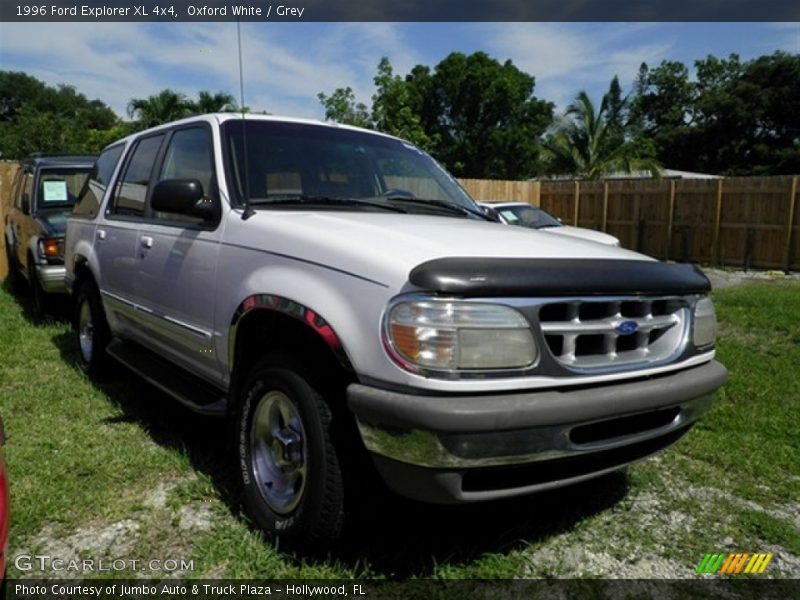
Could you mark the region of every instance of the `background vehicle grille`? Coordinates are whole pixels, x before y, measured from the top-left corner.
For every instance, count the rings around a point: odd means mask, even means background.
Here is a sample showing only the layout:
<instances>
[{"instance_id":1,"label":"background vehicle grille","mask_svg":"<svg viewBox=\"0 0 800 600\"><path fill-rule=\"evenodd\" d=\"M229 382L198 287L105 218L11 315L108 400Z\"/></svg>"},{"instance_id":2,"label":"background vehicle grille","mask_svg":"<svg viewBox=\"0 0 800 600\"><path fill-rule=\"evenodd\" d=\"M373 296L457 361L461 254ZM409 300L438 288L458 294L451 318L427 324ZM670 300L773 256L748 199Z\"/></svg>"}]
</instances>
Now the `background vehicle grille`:
<instances>
[{"instance_id":1,"label":"background vehicle grille","mask_svg":"<svg viewBox=\"0 0 800 600\"><path fill-rule=\"evenodd\" d=\"M689 309L687 301L678 297L662 298L602 299L579 299L555 302L542 305L539 311L539 322L549 350L558 362L567 367L591 370L647 362L657 362L667 359L682 347L689 322Z\"/></svg>"}]
</instances>

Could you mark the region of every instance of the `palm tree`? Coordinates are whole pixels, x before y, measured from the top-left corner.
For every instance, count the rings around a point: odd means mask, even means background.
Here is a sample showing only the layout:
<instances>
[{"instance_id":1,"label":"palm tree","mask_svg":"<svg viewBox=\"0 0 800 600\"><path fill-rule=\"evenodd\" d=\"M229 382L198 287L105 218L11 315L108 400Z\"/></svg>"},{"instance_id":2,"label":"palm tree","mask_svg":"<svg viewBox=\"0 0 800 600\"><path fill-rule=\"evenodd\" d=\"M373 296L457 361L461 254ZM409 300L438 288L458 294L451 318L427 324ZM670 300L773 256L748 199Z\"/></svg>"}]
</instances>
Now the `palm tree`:
<instances>
[{"instance_id":1,"label":"palm tree","mask_svg":"<svg viewBox=\"0 0 800 600\"><path fill-rule=\"evenodd\" d=\"M236 102L232 95L221 91L213 94L204 90L199 92L197 100L191 103L191 111L195 114L202 114L220 112L234 112L238 110Z\"/></svg>"},{"instance_id":2,"label":"palm tree","mask_svg":"<svg viewBox=\"0 0 800 600\"><path fill-rule=\"evenodd\" d=\"M620 135L621 112L626 102L615 101L610 94L604 95L598 112L585 91L581 91L573 103L569 105L565 114L554 130L543 142L543 156L547 173L569 175L589 179L598 179L611 172L645 170L657 177L660 173L660 166L647 148Z\"/></svg>"},{"instance_id":3,"label":"palm tree","mask_svg":"<svg viewBox=\"0 0 800 600\"><path fill-rule=\"evenodd\" d=\"M131 118L135 118L144 128L151 127L188 116L190 112L191 104L184 94L170 89L165 89L157 94L143 99L132 99L128 105L128 113Z\"/></svg>"}]
</instances>

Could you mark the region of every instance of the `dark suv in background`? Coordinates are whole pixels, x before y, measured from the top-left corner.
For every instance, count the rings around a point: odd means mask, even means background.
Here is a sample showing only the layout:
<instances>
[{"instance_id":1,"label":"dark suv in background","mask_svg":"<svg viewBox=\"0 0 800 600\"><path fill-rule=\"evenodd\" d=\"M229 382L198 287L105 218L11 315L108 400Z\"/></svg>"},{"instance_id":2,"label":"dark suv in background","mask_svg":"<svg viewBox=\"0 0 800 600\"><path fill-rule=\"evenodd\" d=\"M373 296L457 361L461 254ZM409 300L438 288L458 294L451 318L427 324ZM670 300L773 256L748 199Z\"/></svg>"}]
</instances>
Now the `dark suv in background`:
<instances>
[{"instance_id":1,"label":"dark suv in background","mask_svg":"<svg viewBox=\"0 0 800 600\"><path fill-rule=\"evenodd\" d=\"M26 279L32 291L35 311L39 315L43 314L50 294L66 294L64 259L64 238L66 230L66 218L72 211L75 201L91 170L96 156L37 155L25 161L15 177L12 185L10 205L4 223L4 230L9 277L13 286Z\"/></svg>"}]
</instances>

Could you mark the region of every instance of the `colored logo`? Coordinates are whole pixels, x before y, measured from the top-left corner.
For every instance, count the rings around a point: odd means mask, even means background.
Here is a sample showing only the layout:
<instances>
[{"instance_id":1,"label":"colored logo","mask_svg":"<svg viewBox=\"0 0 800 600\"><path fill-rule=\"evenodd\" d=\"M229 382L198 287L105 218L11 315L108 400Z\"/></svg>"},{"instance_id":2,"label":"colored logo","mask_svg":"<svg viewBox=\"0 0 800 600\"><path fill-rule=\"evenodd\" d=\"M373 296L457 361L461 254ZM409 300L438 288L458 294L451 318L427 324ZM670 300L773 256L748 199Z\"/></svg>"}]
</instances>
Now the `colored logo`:
<instances>
[{"instance_id":1,"label":"colored logo","mask_svg":"<svg viewBox=\"0 0 800 600\"><path fill-rule=\"evenodd\" d=\"M635 333L638 329L638 324L634 321L623 321L616 327L616 331L621 335L629 335Z\"/></svg>"},{"instance_id":2,"label":"colored logo","mask_svg":"<svg viewBox=\"0 0 800 600\"><path fill-rule=\"evenodd\" d=\"M747 574L760 574L764 572L767 566L773 557L773 553L732 553L728 554L724 553L715 553L713 554L706 554L697 568L696 572L700 574L705 573L736 574L744 573Z\"/></svg>"}]
</instances>

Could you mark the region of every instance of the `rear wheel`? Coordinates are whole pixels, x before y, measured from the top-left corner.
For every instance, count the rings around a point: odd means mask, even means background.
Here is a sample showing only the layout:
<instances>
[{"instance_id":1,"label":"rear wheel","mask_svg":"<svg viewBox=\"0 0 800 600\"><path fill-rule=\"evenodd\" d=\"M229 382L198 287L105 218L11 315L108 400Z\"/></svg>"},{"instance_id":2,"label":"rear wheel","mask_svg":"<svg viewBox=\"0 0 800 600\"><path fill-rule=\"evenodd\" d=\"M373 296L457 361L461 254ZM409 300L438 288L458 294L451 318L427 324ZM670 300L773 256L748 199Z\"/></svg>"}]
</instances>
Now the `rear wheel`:
<instances>
[{"instance_id":1,"label":"rear wheel","mask_svg":"<svg viewBox=\"0 0 800 600\"><path fill-rule=\"evenodd\" d=\"M250 371L242 388L236 416L236 435L239 466L245 506L256 523L269 534L278 537L282 544L309 549L315 546L324 546L341 536L344 524L344 496L340 457L332 442L333 421L330 409L303 367L283 358L263 358Z\"/></svg>"},{"instance_id":2,"label":"rear wheel","mask_svg":"<svg viewBox=\"0 0 800 600\"><path fill-rule=\"evenodd\" d=\"M109 331L98 290L92 281L84 281L80 286L76 297L74 323L73 329L78 350L78 363L82 370L92 377L100 377L107 363L106 348L110 339Z\"/></svg>"}]
</instances>

